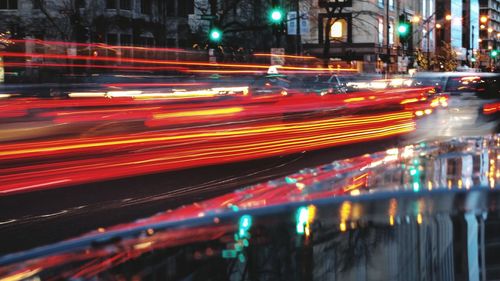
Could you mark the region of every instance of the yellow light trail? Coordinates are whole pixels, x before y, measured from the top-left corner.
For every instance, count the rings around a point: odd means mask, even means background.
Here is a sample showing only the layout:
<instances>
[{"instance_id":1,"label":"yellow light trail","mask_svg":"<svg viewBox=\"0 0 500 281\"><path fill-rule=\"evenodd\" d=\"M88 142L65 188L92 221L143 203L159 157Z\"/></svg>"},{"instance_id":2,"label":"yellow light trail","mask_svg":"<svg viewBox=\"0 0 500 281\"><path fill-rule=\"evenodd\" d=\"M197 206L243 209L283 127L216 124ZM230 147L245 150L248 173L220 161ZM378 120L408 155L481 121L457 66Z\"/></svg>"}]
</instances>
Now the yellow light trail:
<instances>
[{"instance_id":1,"label":"yellow light trail","mask_svg":"<svg viewBox=\"0 0 500 281\"><path fill-rule=\"evenodd\" d=\"M143 144L148 143L166 141L186 141L192 139L215 137L228 137L241 135L283 132L302 129L311 130L327 126L332 127L337 127L350 126L358 124L368 125L368 123L399 119L411 119L412 114L408 112L403 112L399 113L393 113L370 117L365 117L337 118L304 123L300 125L292 123L292 125L278 125L264 126L260 128L245 129L238 129L231 131L221 131L202 133L195 133L182 135L164 136L157 136L146 138L137 138L117 140L109 140L98 142L75 144L65 144L65 142L61 142L56 145L47 147L30 148L9 150L0 151L0 156L14 156L19 157L23 154L28 154L48 152L65 151L76 149L93 148L108 147L118 145ZM28 144L27 147L33 146L35 144Z\"/></svg>"}]
</instances>

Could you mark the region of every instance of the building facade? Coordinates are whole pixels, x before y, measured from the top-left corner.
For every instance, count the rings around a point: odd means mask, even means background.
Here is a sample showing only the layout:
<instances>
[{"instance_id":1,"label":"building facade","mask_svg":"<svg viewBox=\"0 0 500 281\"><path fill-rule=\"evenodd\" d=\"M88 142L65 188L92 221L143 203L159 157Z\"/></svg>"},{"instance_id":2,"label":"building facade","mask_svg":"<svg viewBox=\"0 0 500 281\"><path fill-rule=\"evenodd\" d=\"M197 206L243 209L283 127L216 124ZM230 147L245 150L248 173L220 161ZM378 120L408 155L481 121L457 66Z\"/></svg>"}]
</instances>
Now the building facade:
<instances>
[{"instance_id":1,"label":"building facade","mask_svg":"<svg viewBox=\"0 0 500 281\"><path fill-rule=\"evenodd\" d=\"M194 9L193 1L177 0L64 0L0 0L0 32L10 32L12 37L20 39L29 38L69 41L85 43L92 42L114 45L163 46L179 47L187 45L189 41L188 22L187 23L188 14L192 14Z\"/></svg>"},{"instance_id":2,"label":"building facade","mask_svg":"<svg viewBox=\"0 0 500 281\"><path fill-rule=\"evenodd\" d=\"M427 41L422 41L422 35L423 29L420 21L413 23L410 30L410 39L406 42L400 42L397 31L399 22L403 19L410 22L417 16L421 17L433 13L434 1L365 0L361 1L340 1L332 0L326 1L310 0L308 4L303 6L304 13L308 14L307 20L310 28L306 34L302 34L302 41L305 45L304 49L307 53L340 60L356 61L363 64L362 70L369 72L383 72L388 68L390 72L402 72L411 67L413 50L423 44L433 53L434 43L433 36ZM330 31L328 31L328 20L333 20L334 22ZM323 45L330 43L330 49L327 54ZM329 13L333 9L337 9L334 14ZM342 4L344 8L337 8Z\"/></svg>"},{"instance_id":3,"label":"building facade","mask_svg":"<svg viewBox=\"0 0 500 281\"><path fill-rule=\"evenodd\" d=\"M480 51L482 55L480 61L481 67L493 66L495 62L498 63L499 59L492 59L490 56L490 52L493 50L500 50L500 0L479 0L480 12L480 16L479 21L480 29L479 33L480 37Z\"/></svg>"}]
</instances>

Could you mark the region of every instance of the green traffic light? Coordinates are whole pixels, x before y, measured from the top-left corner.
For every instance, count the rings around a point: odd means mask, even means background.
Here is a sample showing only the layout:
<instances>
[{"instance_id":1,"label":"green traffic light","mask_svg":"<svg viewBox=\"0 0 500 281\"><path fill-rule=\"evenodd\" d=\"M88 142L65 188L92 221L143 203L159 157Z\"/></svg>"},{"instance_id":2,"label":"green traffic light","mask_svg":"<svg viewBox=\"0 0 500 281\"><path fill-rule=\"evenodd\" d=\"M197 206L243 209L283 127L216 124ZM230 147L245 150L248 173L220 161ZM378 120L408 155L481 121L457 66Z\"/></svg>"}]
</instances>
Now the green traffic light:
<instances>
[{"instance_id":1,"label":"green traffic light","mask_svg":"<svg viewBox=\"0 0 500 281\"><path fill-rule=\"evenodd\" d=\"M492 50L490 54L490 55L492 58L496 58L498 54L498 50Z\"/></svg>"},{"instance_id":2,"label":"green traffic light","mask_svg":"<svg viewBox=\"0 0 500 281\"><path fill-rule=\"evenodd\" d=\"M301 207L297 210L296 215L296 230L297 234L304 234L305 232L305 227L308 220L308 217L309 211L307 207Z\"/></svg>"},{"instance_id":3,"label":"green traffic light","mask_svg":"<svg viewBox=\"0 0 500 281\"><path fill-rule=\"evenodd\" d=\"M280 8L275 8L271 10L270 15L270 19L272 23L280 23L283 19L283 13Z\"/></svg>"},{"instance_id":4,"label":"green traffic light","mask_svg":"<svg viewBox=\"0 0 500 281\"><path fill-rule=\"evenodd\" d=\"M210 32L210 39L213 41L217 42L221 40L222 36L222 32L220 30L216 29L212 29Z\"/></svg>"},{"instance_id":5,"label":"green traffic light","mask_svg":"<svg viewBox=\"0 0 500 281\"><path fill-rule=\"evenodd\" d=\"M239 225L239 229L238 234L239 238L248 238L249 236L249 231L252 225L252 217L249 215L244 215L240 218Z\"/></svg>"},{"instance_id":6,"label":"green traffic light","mask_svg":"<svg viewBox=\"0 0 500 281\"><path fill-rule=\"evenodd\" d=\"M409 27L408 24L404 23L400 23L402 24L399 24L398 29L398 33L402 36L403 36L407 35L409 31Z\"/></svg>"}]
</instances>

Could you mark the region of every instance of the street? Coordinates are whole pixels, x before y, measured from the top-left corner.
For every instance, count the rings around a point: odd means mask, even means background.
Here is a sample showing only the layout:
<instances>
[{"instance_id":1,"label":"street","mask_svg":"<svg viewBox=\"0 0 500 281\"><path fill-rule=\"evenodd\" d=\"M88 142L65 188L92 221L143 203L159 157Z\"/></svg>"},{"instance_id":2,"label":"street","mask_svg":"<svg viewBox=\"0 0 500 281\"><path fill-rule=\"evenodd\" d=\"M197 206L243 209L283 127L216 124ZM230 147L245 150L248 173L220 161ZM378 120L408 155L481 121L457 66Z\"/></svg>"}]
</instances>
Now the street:
<instances>
[{"instance_id":1,"label":"street","mask_svg":"<svg viewBox=\"0 0 500 281\"><path fill-rule=\"evenodd\" d=\"M500 131L500 0L145 0L0 0L0 281L82 280L271 281L375 280L392 281L500 281Z\"/></svg>"},{"instance_id":2,"label":"street","mask_svg":"<svg viewBox=\"0 0 500 281\"><path fill-rule=\"evenodd\" d=\"M401 135L389 136L379 140L369 140L359 144L342 144L327 148L301 148L300 153L292 150L284 155L278 156L263 154L252 160L248 158L237 158L230 163L218 162L209 162L208 166L180 168L170 172L168 166L162 166L162 170L148 170L147 174L115 179L104 176L96 179L77 167L74 172L63 174L67 177L74 173L77 179L84 175L86 180L53 188L32 188L10 193L8 187L9 178L4 172L2 188L5 195L0 198L3 211L0 215L0 231L2 244L0 248L5 253L23 250L73 237L92 230L149 216L167 209L175 209L183 205L224 194L232 190L290 174L305 168L326 164L330 162L385 150L410 144L457 138L489 135L498 132L498 119L488 122L479 120L478 113L486 101L451 97L448 108L439 109L431 115L417 119L416 130ZM86 156L79 154L64 154L64 158L42 154L44 161L55 161L49 171L43 173L41 179L50 184L58 180L51 175L57 176L57 171L60 161L77 157L78 161L90 161L91 151L86 149ZM17 177L16 182L22 188L23 180L30 174L23 175L27 162L34 167L35 155L31 155L25 160L16 155L15 162L9 161L4 149L2 166L19 172L22 177ZM127 152L129 160L136 153L129 143L124 151L118 149L98 151L99 162L104 162L105 153L113 153L108 157L115 157ZM318 119L317 115L298 115L301 120ZM269 122L267 115L260 115L266 117L255 120L251 119L248 124L259 122ZM55 143L60 136L56 135L49 143ZM97 171L103 176L106 172L99 167ZM86 110L80 110L78 114L86 114ZM145 132L138 135L144 140ZM40 173L44 166L37 165ZM229 101L219 101L226 106ZM270 119L276 114L272 111ZM40 146L44 142L36 141ZM249 126L244 122L239 125ZM105 132L110 135L116 132ZM26 180L25 186L31 182Z\"/></svg>"}]
</instances>

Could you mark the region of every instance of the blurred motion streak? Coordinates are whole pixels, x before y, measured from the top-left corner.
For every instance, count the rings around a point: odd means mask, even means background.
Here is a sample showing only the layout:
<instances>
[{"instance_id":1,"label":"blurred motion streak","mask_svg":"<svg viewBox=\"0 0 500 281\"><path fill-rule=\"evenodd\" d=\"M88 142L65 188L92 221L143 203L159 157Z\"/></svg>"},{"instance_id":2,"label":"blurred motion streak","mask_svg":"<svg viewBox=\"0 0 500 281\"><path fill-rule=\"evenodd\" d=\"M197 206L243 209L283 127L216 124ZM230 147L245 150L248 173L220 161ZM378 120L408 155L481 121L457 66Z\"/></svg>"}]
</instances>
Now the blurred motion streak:
<instances>
[{"instance_id":1,"label":"blurred motion streak","mask_svg":"<svg viewBox=\"0 0 500 281\"><path fill-rule=\"evenodd\" d=\"M169 48L147 47L128 46L110 45L102 43L82 43L62 41L52 41L36 39L9 39L13 42L18 44L31 43L39 44L45 46L64 46L64 47L68 46L89 47L101 48L106 49L129 49L153 51L178 52L186 53L190 51L177 48Z\"/></svg>"},{"instance_id":2,"label":"blurred motion streak","mask_svg":"<svg viewBox=\"0 0 500 281\"><path fill-rule=\"evenodd\" d=\"M357 116L288 122L283 124L257 125L222 129L218 128L182 129L170 132L152 132L135 135L55 140L5 144L0 151L0 184L0 192L5 195L11 193L112 179L123 177L175 170L194 167L269 157L377 139L412 132L415 127L412 112L398 112Z\"/></svg>"},{"instance_id":3,"label":"blurred motion streak","mask_svg":"<svg viewBox=\"0 0 500 281\"><path fill-rule=\"evenodd\" d=\"M490 104L485 104L483 108L483 113L486 115L490 115L494 114L498 112L500 112L500 103L488 103Z\"/></svg>"},{"instance_id":4,"label":"blurred motion streak","mask_svg":"<svg viewBox=\"0 0 500 281\"><path fill-rule=\"evenodd\" d=\"M189 66L200 67L200 66L209 67L245 68L267 70L270 65L246 64L218 63L210 63L198 61L180 61L164 60L146 59L122 57L96 56L71 55L61 54L24 53L8 52L0 52L0 57L30 58L48 59L71 60L98 61L101 62L130 63L149 64L170 65ZM290 66L280 66L280 69L289 70L299 70L308 71L312 69L308 67ZM326 68L312 68L313 71L329 71L332 69ZM356 71L358 70L345 68L341 69L336 67L336 71ZM86 67L86 64L76 65L77 67ZM44 66L45 63L38 63L37 66ZM110 67L108 66L94 65L97 67ZM66 66L75 66L71 64L63 65ZM63 64L54 64L60 66ZM130 67L128 66L119 66L122 67Z\"/></svg>"}]
</instances>

